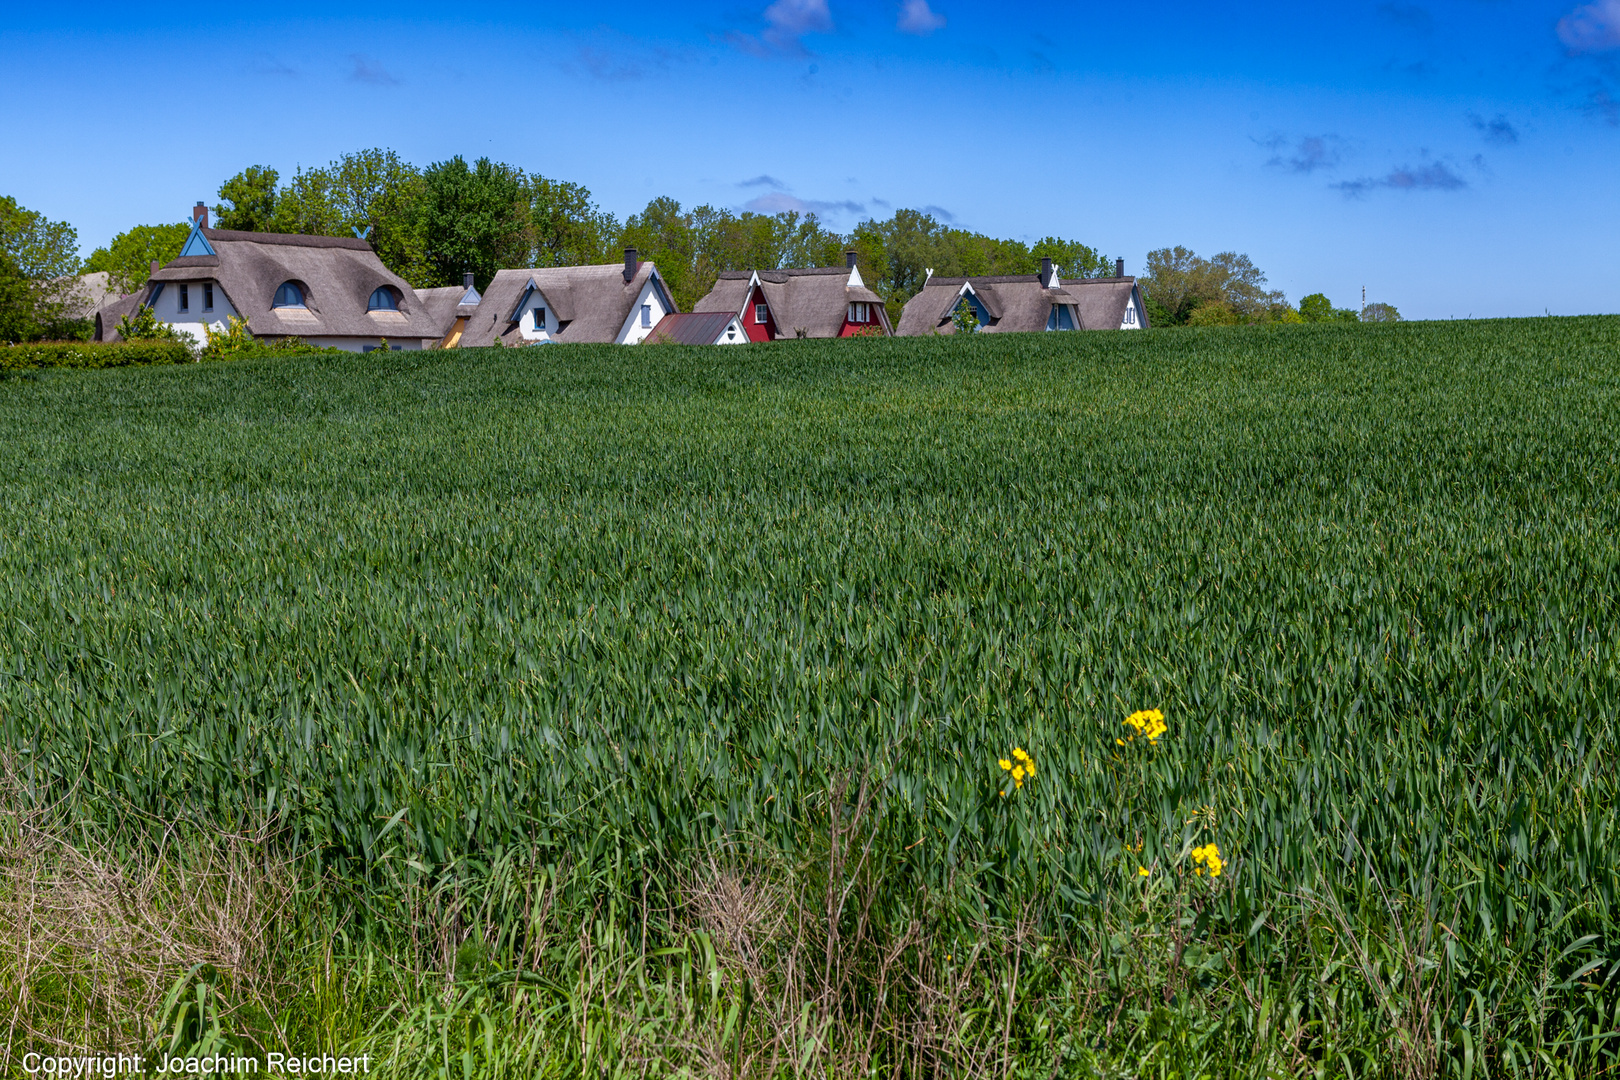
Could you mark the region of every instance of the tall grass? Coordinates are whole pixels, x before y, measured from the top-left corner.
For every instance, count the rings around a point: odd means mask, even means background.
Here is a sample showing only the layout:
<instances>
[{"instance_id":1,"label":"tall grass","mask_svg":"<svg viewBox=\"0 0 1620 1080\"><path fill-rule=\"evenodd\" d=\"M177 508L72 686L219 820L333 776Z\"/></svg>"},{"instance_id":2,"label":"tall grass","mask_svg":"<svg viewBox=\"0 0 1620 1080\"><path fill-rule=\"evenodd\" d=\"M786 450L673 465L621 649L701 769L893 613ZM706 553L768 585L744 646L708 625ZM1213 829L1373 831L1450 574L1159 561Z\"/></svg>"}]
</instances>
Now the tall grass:
<instances>
[{"instance_id":1,"label":"tall grass","mask_svg":"<svg viewBox=\"0 0 1620 1080\"><path fill-rule=\"evenodd\" d=\"M717 350L560 349L254 361L221 367L47 375L0 384L0 741L10 779L8 843L48 835L78 882L84 858L180 880L175 864L231 865L219 836L262 836L253 888L279 897L267 956L165 961L174 993L88 1013L96 950L67 934L48 935L54 968L0 944L0 970L30 1003L15 1023L35 1046L95 1039L371 1047L399 1074L681 1071L731 1075L1556 1075L1613 1072L1616 1049L1616 721L1620 644L1620 319L818 343ZM36 856L11 855L7 910L38 937ZM1128 713L1162 709L1166 734L1126 741ZM1214 841L1226 863L1219 878L1198 874L1189 852ZM997 764L1018 746L1037 764L1021 788Z\"/></svg>"}]
</instances>

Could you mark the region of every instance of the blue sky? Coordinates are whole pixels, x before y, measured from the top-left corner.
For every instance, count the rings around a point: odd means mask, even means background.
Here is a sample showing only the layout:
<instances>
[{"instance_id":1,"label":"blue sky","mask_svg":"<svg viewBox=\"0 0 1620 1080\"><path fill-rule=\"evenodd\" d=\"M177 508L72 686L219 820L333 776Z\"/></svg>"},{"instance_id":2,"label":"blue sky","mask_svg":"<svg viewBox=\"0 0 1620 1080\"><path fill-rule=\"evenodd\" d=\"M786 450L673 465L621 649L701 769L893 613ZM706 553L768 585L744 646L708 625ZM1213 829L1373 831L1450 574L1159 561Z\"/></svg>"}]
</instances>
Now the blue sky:
<instances>
[{"instance_id":1,"label":"blue sky","mask_svg":"<svg viewBox=\"0 0 1620 1080\"><path fill-rule=\"evenodd\" d=\"M0 192L77 227L86 252L129 225L177 219L244 165L317 166L346 151L382 145L421 165L453 155L488 156L589 187L604 207L624 217L658 194L737 208L813 208L837 229L903 206L926 208L963 227L1032 241L1048 233L1092 243L1139 271L1147 250L1168 245L1246 252L1292 300L1319 290L1341 305L1381 299L1418 318L1620 312L1620 0L1395 0L1317 5L896 0L736 0L716 3L308 5L195 6L90 3L12 10L0 36L8 70L0 110L10 149L0 164Z\"/></svg>"}]
</instances>

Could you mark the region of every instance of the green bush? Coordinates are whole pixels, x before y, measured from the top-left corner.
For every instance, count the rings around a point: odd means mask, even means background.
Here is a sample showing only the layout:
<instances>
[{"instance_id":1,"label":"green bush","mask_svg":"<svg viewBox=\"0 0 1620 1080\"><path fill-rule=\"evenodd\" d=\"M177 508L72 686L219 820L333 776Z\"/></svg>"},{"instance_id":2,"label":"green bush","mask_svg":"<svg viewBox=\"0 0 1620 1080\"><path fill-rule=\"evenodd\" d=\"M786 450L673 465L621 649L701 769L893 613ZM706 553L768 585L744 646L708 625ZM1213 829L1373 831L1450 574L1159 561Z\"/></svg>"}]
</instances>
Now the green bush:
<instances>
[{"instance_id":1,"label":"green bush","mask_svg":"<svg viewBox=\"0 0 1620 1080\"><path fill-rule=\"evenodd\" d=\"M192 356L184 345L174 341L137 341L121 343L43 342L16 345L0 348L0 370L20 370L49 367L91 369L114 367L178 364L191 362Z\"/></svg>"}]
</instances>

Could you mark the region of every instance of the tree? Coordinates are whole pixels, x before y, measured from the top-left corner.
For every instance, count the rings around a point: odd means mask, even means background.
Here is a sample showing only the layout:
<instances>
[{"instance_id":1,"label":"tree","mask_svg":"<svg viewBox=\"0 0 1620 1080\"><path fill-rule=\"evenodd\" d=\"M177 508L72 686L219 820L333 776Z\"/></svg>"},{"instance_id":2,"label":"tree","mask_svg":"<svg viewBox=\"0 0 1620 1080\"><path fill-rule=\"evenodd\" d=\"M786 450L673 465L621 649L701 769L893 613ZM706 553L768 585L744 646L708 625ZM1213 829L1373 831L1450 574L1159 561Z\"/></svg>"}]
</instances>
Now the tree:
<instances>
[{"instance_id":1,"label":"tree","mask_svg":"<svg viewBox=\"0 0 1620 1080\"><path fill-rule=\"evenodd\" d=\"M1360 315L1361 322L1382 323L1391 323L1401 321L1401 315L1393 305L1375 302L1366 305Z\"/></svg>"},{"instance_id":2,"label":"tree","mask_svg":"<svg viewBox=\"0 0 1620 1080\"><path fill-rule=\"evenodd\" d=\"M152 262L163 265L178 256L192 228L187 222L165 225L139 225L115 236L106 247L95 249L84 264L84 273L105 272L109 273L109 288L112 293L127 294L135 292L148 281Z\"/></svg>"},{"instance_id":3,"label":"tree","mask_svg":"<svg viewBox=\"0 0 1620 1080\"><path fill-rule=\"evenodd\" d=\"M472 271L477 288L485 288L498 269L522 266L530 253L528 246L528 193L522 171L483 157L470 166L459 156L429 166L423 173L417 225L423 268L421 279L412 282L419 287L460 283L462 272Z\"/></svg>"},{"instance_id":4,"label":"tree","mask_svg":"<svg viewBox=\"0 0 1620 1080\"><path fill-rule=\"evenodd\" d=\"M528 265L537 266L587 265L611 260L621 227L614 216L601 210L592 200L590 191L582 185L549 179L537 175L526 178L524 196L528 212L527 239L530 251Z\"/></svg>"},{"instance_id":5,"label":"tree","mask_svg":"<svg viewBox=\"0 0 1620 1080\"><path fill-rule=\"evenodd\" d=\"M38 336L38 325L34 317L32 283L22 274L13 260L0 251L0 342L18 342L32 339Z\"/></svg>"},{"instance_id":6,"label":"tree","mask_svg":"<svg viewBox=\"0 0 1620 1080\"><path fill-rule=\"evenodd\" d=\"M1307 296L1300 301L1299 312L1305 322L1357 322L1361 319L1359 313L1353 309L1336 309L1323 293L1315 293Z\"/></svg>"},{"instance_id":7,"label":"tree","mask_svg":"<svg viewBox=\"0 0 1620 1080\"><path fill-rule=\"evenodd\" d=\"M624 246L634 246L642 260L655 262L677 305L686 310L704 293L696 291L703 285L695 277L697 238L693 215L684 213L679 202L669 197L658 197L649 202L642 212L626 219L622 238Z\"/></svg>"},{"instance_id":8,"label":"tree","mask_svg":"<svg viewBox=\"0 0 1620 1080\"><path fill-rule=\"evenodd\" d=\"M1150 308L1150 316L1161 325L1183 325L1190 322L1193 314L1199 307L1215 304L1223 305L1235 313L1241 322L1255 322L1265 320L1274 308L1287 305L1283 292L1265 290L1266 276L1246 255L1225 251L1210 259L1200 257L1184 246L1154 250L1147 257L1147 273L1141 283L1155 305ZM1219 318L1218 313L1212 313L1206 320Z\"/></svg>"},{"instance_id":9,"label":"tree","mask_svg":"<svg viewBox=\"0 0 1620 1080\"><path fill-rule=\"evenodd\" d=\"M263 166L250 166L223 183L218 192L221 203L214 206L215 224L220 229L244 231L273 231L275 227L278 173L275 169Z\"/></svg>"},{"instance_id":10,"label":"tree","mask_svg":"<svg viewBox=\"0 0 1620 1080\"><path fill-rule=\"evenodd\" d=\"M5 307L0 313L0 323L7 340L19 341L65 333L77 336L78 327L68 325L67 304L75 289L80 265L76 230L65 222L53 222L37 212L26 209L9 196L0 196L0 297Z\"/></svg>"},{"instance_id":11,"label":"tree","mask_svg":"<svg viewBox=\"0 0 1620 1080\"><path fill-rule=\"evenodd\" d=\"M1031 250L1031 257L1038 262L1043 257L1052 258L1054 269L1061 280L1069 280L1096 277L1111 276L1115 268L1113 261L1093 248L1077 241L1064 240L1054 237L1046 237L1035 244Z\"/></svg>"}]
</instances>

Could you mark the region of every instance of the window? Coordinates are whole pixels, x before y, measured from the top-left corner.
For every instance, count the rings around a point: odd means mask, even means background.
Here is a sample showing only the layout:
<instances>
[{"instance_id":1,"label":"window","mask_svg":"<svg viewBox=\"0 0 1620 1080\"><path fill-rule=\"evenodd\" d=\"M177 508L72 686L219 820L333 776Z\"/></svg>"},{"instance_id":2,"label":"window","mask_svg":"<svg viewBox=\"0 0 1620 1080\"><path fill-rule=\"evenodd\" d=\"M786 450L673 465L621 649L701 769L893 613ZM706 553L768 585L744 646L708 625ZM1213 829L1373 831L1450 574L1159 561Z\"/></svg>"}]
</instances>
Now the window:
<instances>
[{"instance_id":1,"label":"window","mask_svg":"<svg viewBox=\"0 0 1620 1080\"><path fill-rule=\"evenodd\" d=\"M189 292L187 283L179 285L178 302L178 310L184 312L189 310Z\"/></svg>"},{"instance_id":2,"label":"window","mask_svg":"<svg viewBox=\"0 0 1620 1080\"><path fill-rule=\"evenodd\" d=\"M386 286L380 286L372 293L368 303L368 311L398 311L397 300L392 289Z\"/></svg>"},{"instance_id":3,"label":"window","mask_svg":"<svg viewBox=\"0 0 1620 1080\"><path fill-rule=\"evenodd\" d=\"M304 293L298 284L289 281L281 285L276 291L272 304L272 308L301 308L306 307Z\"/></svg>"},{"instance_id":4,"label":"window","mask_svg":"<svg viewBox=\"0 0 1620 1080\"><path fill-rule=\"evenodd\" d=\"M757 303L754 307L754 318L757 325L765 325L768 320L768 305L764 303Z\"/></svg>"},{"instance_id":5,"label":"window","mask_svg":"<svg viewBox=\"0 0 1620 1080\"><path fill-rule=\"evenodd\" d=\"M214 305L213 285L210 282L203 285L203 310L209 312L213 311Z\"/></svg>"},{"instance_id":6,"label":"window","mask_svg":"<svg viewBox=\"0 0 1620 1080\"><path fill-rule=\"evenodd\" d=\"M858 302L849 304L848 322L856 324L863 324L871 321L870 312L870 303Z\"/></svg>"},{"instance_id":7,"label":"window","mask_svg":"<svg viewBox=\"0 0 1620 1080\"><path fill-rule=\"evenodd\" d=\"M1125 324L1133 327L1136 323L1136 310L1133 304L1128 306L1125 315Z\"/></svg>"},{"instance_id":8,"label":"window","mask_svg":"<svg viewBox=\"0 0 1620 1080\"><path fill-rule=\"evenodd\" d=\"M535 308L533 311L533 323L535 331L543 331L546 327L546 312L544 308Z\"/></svg>"},{"instance_id":9,"label":"window","mask_svg":"<svg viewBox=\"0 0 1620 1080\"><path fill-rule=\"evenodd\" d=\"M651 314L651 304L643 304L641 307L641 325L644 329L652 327Z\"/></svg>"}]
</instances>

